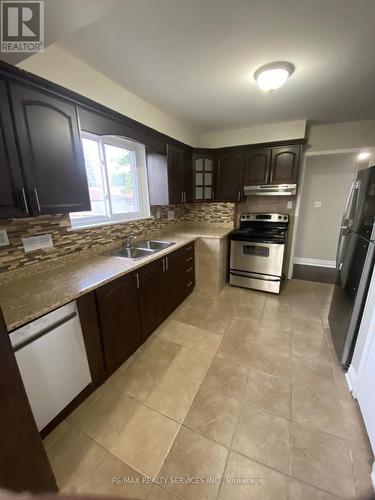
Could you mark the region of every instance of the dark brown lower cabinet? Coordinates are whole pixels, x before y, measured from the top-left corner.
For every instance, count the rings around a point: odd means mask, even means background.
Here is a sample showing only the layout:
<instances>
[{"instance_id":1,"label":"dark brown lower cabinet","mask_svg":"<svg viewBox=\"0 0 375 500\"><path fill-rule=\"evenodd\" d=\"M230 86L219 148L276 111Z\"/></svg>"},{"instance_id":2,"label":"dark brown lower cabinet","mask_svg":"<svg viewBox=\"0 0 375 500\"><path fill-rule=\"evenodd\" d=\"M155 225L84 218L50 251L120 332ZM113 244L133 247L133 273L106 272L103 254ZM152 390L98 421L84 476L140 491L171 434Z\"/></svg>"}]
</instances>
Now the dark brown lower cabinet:
<instances>
[{"instance_id":1,"label":"dark brown lower cabinet","mask_svg":"<svg viewBox=\"0 0 375 500\"><path fill-rule=\"evenodd\" d=\"M165 294L165 312L167 317L190 293L194 289L195 280L194 251L194 244L190 244L180 249L165 257Z\"/></svg>"},{"instance_id":2,"label":"dark brown lower cabinet","mask_svg":"<svg viewBox=\"0 0 375 500\"><path fill-rule=\"evenodd\" d=\"M102 287L97 290L97 301L106 372L112 372L129 357L140 345L142 341L141 332L141 324L139 310L137 279L136 273L131 273L112 282Z\"/></svg>"},{"instance_id":3,"label":"dark brown lower cabinet","mask_svg":"<svg viewBox=\"0 0 375 500\"><path fill-rule=\"evenodd\" d=\"M164 297L164 278L165 264L164 259L159 259L140 268L138 272L139 280L139 303L141 323L142 335L143 341L160 325L165 318Z\"/></svg>"},{"instance_id":4,"label":"dark brown lower cabinet","mask_svg":"<svg viewBox=\"0 0 375 500\"><path fill-rule=\"evenodd\" d=\"M57 491L56 482L32 413L7 330L0 310L0 364L1 368L0 389L0 489L18 492L44 493Z\"/></svg>"}]
</instances>

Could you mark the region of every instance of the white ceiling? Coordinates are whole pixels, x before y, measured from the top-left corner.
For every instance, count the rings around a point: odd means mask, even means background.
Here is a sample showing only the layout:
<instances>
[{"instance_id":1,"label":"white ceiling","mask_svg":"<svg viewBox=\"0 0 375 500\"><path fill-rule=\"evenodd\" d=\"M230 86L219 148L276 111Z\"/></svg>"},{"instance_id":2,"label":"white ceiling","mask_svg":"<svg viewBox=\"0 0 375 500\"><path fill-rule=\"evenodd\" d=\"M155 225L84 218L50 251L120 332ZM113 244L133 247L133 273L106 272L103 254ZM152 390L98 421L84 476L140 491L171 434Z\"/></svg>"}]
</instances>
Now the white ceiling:
<instances>
[{"instance_id":1,"label":"white ceiling","mask_svg":"<svg viewBox=\"0 0 375 500\"><path fill-rule=\"evenodd\" d=\"M99 19L64 37L59 43L61 47L152 104L194 126L201 132L299 119L328 123L375 118L375 0L122 0L108 13ZM284 87L270 94L264 94L257 88L252 76L257 67L274 60L287 60L295 65L296 71Z\"/></svg>"}]
</instances>

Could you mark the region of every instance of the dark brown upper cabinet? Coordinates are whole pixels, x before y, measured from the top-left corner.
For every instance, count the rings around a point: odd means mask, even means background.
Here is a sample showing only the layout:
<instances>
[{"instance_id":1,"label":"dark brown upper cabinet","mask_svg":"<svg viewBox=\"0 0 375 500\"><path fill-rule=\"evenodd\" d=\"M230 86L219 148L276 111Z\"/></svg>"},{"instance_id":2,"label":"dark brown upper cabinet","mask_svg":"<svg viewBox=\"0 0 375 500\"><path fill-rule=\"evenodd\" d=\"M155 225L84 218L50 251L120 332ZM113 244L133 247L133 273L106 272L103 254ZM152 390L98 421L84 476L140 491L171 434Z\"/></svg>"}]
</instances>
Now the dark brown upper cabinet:
<instances>
[{"instance_id":1,"label":"dark brown upper cabinet","mask_svg":"<svg viewBox=\"0 0 375 500\"><path fill-rule=\"evenodd\" d=\"M30 211L34 215L61 213L90 210L90 200L76 108L74 105L49 93L16 83L11 83L10 89L15 121L15 126L22 166L25 177L27 195L30 205Z\"/></svg>"},{"instance_id":2,"label":"dark brown upper cabinet","mask_svg":"<svg viewBox=\"0 0 375 500\"><path fill-rule=\"evenodd\" d=\"M26 193L19 159L8 97L7 85L5 81L0 80L0 217L24 217L28 215L28 207L26 197Z\"/></svg>"},{"instance_id":3,"label":"dark brown upper cabinet","mask_svg":"<svg viewBox=\"0 0 375 500\"><path fill-rule=\"evenodd\" d=\"M105 363L106 371L111 373L132 354L141 345L141 326L138 299L138 281L136 273L132 273L107 284L97 290L97 300Z\"/></svg>"},{"instance_id":4,"label":"dark brown upper cabinet","mask_svg":"<svg viewBox=\"0 0 375 500\"><path fill-rule=\"evenodd\" d=\"M214 198L214 155L205 155L195 154L193 157L193 171L194 193L194 202L211 202Z\"/></svg>"},{"instance_id":5,"label":"dark brown upper cabinet","mask_svg":"<svg viewBox=\"0 0 375 500\"><path fill-rule=\"evenodd\" d=\"M147 163L149 190L150 205L162 205L191 203L193 200L193 185L192 162L192 155L191 151L176 147L175 145L167 144L167 155L162 155L150 150L147 151Z\"/></svg>"},{"instance_id":6,"label":"dark brown upper cabinet","mask_svg":"<svg viewBox=\"0 0 375 500\"><path fill-rule=\"evenodd\" d=\"M299 166L301 153L301 146L291 146L289 147L278 147L272 148L271 161L269 184L293 184L297 183Z\"/></svg>"},{"instance_id":7,"label":"dark brown upper cabinet","mask_svg":"<svg viewBox=\"0 0 375 500\"><path fill-rule=\"evenodd\" d=\"M216 157L216 176L214 201L223 202L237 202L241 201L243 194L243 152L232 152L230 153L218 153Z\"/></svg>"},{"instance_id":8,"label":"dark brown upper cabinet","mask_svg":"<svg viewBox=\"0 0 375 500\"><path fill-rule=\"evenodd\" d=\"M258 185L267 184L269 180L270 171L271 165L271 149L261 149L257 150L252 150L246 153L245 152L244 167L244 186L254 185Z\"/></svg>"}]
</instances>

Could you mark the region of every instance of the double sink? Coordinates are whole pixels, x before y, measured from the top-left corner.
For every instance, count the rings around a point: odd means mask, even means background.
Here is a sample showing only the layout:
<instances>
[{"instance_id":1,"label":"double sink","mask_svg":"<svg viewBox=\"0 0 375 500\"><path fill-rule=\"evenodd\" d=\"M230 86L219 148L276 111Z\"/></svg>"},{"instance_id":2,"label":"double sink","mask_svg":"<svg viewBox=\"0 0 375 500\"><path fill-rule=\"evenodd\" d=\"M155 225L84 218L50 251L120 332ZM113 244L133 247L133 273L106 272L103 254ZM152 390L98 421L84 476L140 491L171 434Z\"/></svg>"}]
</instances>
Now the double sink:
<instances>
[{"instance_id":1,"label":"double sink","mask_svg":"<svg viewBox=\"0 0 375 500\"><path fill-rule=\"evenodd\" d=\"M143 240L132 246L125 247L120 250L116 251L114 255L120 257L133 260L137 260L151 255L171 246L175 244L175 242L168 241L148 240Z\"/></svg>"}]
</instances>

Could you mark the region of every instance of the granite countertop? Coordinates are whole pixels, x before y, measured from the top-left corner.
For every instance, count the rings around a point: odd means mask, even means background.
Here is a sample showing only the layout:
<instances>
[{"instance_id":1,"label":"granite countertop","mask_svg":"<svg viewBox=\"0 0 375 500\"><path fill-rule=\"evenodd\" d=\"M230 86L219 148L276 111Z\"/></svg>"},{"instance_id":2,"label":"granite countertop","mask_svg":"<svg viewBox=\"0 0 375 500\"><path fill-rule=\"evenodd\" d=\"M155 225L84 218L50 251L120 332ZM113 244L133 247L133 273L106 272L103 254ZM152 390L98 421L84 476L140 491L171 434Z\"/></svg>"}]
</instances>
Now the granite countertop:
<instances>
[{"instance_id":1,"label":"granite countertop","mask_svg":"<svg viewBox=\"0 0 375 500\"><path fill-rule=\"evenodd\" d=\"M175 244L163 250L136 261L106 254L94 254L86 252L69 262L62 259L63 263L50 269L14 279L0 286L0 305L9 332L63 305L68 303L89 292L115 279L131 272L150 262L160 258L189 243L194 241L200 237L223 238L232 230L228 227L215 227L211 228L192 224L187 227L179 227L173 232L166 232L156 235L152 235L153 239L174 241Z\"/></svg>"}]
</instances>

